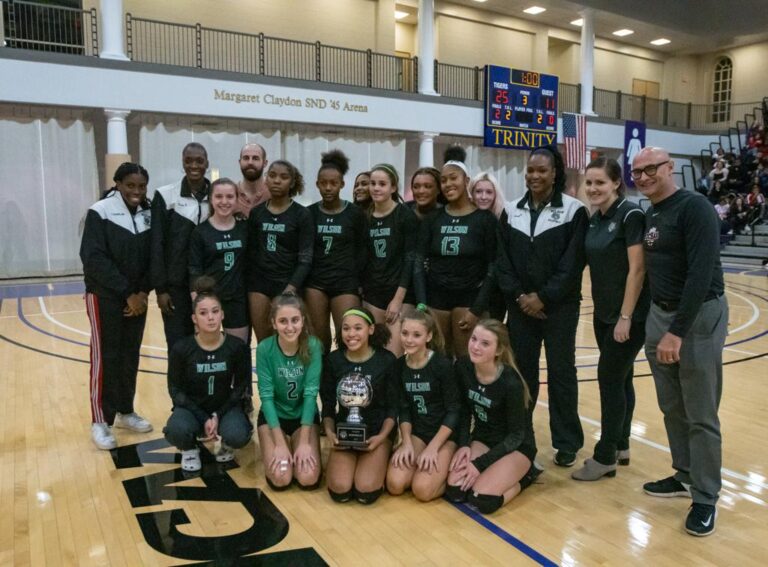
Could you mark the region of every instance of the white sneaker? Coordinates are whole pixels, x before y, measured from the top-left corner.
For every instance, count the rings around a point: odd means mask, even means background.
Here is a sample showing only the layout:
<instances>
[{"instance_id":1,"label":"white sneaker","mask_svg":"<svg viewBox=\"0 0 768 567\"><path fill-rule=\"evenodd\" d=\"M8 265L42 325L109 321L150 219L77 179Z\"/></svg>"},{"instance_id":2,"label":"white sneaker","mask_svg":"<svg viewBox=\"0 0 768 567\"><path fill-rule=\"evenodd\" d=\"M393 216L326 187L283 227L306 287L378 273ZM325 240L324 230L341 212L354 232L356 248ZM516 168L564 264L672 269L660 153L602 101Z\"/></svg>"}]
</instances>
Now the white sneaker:
<instances>
[{"instance_id":1,"label":"white sneaker","mask_svg":"<svg viewBox=\"0 0 768 567\"><path fill-rule=\"evenodd\" d=\"M129 414L122 414L118 413L115 418L114 427L127 429L141 433L151 432L154 429L150 422L141 416L134 412Z\"/></svg>"},{"instance_id":2,"label":"white sneaker","mask_svg":"<svg viewBox=\"0 0 768 567\"><path fill-rule=\"evenodd\" d=\"M234 460L234 449L233 449L222 442L220 448L215 457L216 461L220 463L225 463Z\"/></svg>"},{"instance_id":3,"label":"white sneaker","mask_svg":"<svg viewBox=\"0 0 768 567\"><path fill-rule=\"evenodd\" d=\"M195 472L201 470L200 448L196 448L191 450L186 450L181 452L182 456L181 461L182 470L190 472Z\"/></svg>"},{"instance_id":4,"label":"white sneaker","mask_svg":"<svg viewBox=\"0 0 768 567\"><path fill-rule=\"evenodd\" d=\"M117 442L111 431L111 428L105 423L93 423L91 431L92 439L95 444L99 449L106 450L111 450L117 448Z\"/></svg>"}]
</instances>

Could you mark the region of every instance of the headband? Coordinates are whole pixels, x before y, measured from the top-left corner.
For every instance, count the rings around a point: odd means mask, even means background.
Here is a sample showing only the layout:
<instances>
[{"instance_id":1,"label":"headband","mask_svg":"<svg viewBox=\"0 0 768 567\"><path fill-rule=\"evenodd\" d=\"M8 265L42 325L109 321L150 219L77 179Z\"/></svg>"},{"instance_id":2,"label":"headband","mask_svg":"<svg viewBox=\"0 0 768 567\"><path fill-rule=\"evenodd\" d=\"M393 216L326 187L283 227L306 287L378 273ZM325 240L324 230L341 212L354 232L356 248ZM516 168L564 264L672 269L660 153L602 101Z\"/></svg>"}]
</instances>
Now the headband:
<instances>
[{"instance_id":1,"label":"headband","mask_svg":"<svg viewBox=\"0 0 768 567\"><path fill-rule=\"evenodd\" d=\"M375 323L368 314L359 309L353 308L344 312L342 319L350 315L354 315L359 317L366 321L370 325L374 325Z\"/></svg>"},{"instance_id":2,"label":"headband","mask_svg":"<svg viewBox=\"0 0 768 567\"><path fill-rule=\"evenodd\" d=\"M390 174L395 180L395 185L399 185L399 175L396 170L393 166L387 163L381 163L374 166L371 170L371 172L378 170L383 170Z\"/></svg>"},{"instance_id":3,"label":"headband","mask_svg":"<svg viewBox=\"0 0 768 567\"><path fill-rule=\"evenodd\" d=\"M453 166L457 167L462 170L465 174L465 175L469 176L468 170L465 164L462 162L454 160L450 160L450 161L445 162L444 167L449 166Z\"/></svg>"}]
</instances>

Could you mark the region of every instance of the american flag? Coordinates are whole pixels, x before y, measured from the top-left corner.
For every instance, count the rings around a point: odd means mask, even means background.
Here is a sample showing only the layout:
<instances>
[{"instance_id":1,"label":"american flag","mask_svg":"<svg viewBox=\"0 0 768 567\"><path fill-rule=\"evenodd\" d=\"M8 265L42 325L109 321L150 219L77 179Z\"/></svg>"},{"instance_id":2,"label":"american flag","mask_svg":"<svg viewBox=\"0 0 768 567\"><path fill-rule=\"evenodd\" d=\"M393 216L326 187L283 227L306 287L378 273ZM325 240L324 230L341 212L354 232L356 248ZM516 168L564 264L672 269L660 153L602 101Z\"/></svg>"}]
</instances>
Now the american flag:
<instances>
[{"instance_id":1,"label":"american flag","mask_svg":"<svg viewBox=\"0 0 768 567\"><path fill-rule=\"evenodd\" d=\"M566 149L565 156L565 167L583 171L586 167L586 120L584 115L569 113L563 113L562 117L563 131L563 137Z\"/></svg>"}]
</instances>

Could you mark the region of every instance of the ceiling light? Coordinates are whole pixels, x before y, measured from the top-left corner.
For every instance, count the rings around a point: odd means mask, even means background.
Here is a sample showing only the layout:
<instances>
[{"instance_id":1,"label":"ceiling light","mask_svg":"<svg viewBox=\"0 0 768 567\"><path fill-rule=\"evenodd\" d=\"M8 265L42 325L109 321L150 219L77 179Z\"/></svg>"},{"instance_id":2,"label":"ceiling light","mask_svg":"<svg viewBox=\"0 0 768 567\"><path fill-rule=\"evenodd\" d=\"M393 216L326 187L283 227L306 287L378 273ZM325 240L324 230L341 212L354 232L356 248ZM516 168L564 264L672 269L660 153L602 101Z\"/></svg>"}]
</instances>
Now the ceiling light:
<instances>
[{"instance_id":1,"label":"ceiling light","mask_svg":"<svg viewBox=\"0 0 768 567\"><path fill-rule=\"evenodd\" d=\"M664 38L660 38L650 42L651 44L659 46L664 45L671 43L672 42L668 39Z\"/></svg>"},{"instance_id":2,"label":"ceiling light","mask_svg":"<svg viewBox=\"0 0 768 567\"><path fill-rule=\"evenodd\" d=\"M483 3L487 1L488 0L473 0L478 3Z\"/></svg>"},{"instance_id":3,"label":"ceiling light","mask_svg":"<svg viewBox=\"0 0 768 567\"><path fill-rule=\"evenodd\" d=\"M532 6L522 11L525 13L527 13L531 15L536 15L545 12L546 10L545 8L537 6Z\"/></svg>"},{"instance_id":4,"label":"ceiling light","mask_svg":"<svg viewBox=\"0 0 768 567\"><path fill-rule=\"evenodd\" d=\"M627 36L633 34L634 32L633 30L625 29L621 29L616 31L615 32L614 30L613 35L621 37Z\"/></svg>"},{"instance_id":5,"label":"ceiling light","mask_svg":"<svg viewBox=\"0 0 768 567\"><path fill-rule=\"evenodd\" d=\"M582 26L583 24L583 20L584 19L580 18L570 22L571 25L578 26Z\"/></svg>"},{"instance_id":6,"label":"ceiling light","mask_svg":"<svg viewBox=\"0 0 768 567\"><path fill-rule=\"evenodd\" d=\"M402 19L410 15L409 14L408 12L407 12L396 10L394 14L395 14L395 19L398 20Z\"/></svg>"}]
</instances>

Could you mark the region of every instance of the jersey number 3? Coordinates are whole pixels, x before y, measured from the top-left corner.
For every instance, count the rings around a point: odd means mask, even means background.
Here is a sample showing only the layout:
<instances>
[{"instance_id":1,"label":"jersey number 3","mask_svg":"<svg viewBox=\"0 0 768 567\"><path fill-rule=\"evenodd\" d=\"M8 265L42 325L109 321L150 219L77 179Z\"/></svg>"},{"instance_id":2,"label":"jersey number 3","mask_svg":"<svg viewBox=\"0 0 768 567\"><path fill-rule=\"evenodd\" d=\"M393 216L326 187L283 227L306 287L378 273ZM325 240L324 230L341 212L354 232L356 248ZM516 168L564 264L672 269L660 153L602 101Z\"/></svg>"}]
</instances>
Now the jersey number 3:
<instances>
[{"instance_id":1,"label":"jersey number 3","mask_svg":"<svg viewBox=\"0 0 768 567\"><path fill-rule=\"evenodd\" d=\"M459 256L460 238L456 236L444 236L441 242L441 256Z\"/></svg>"}]
</instances>

